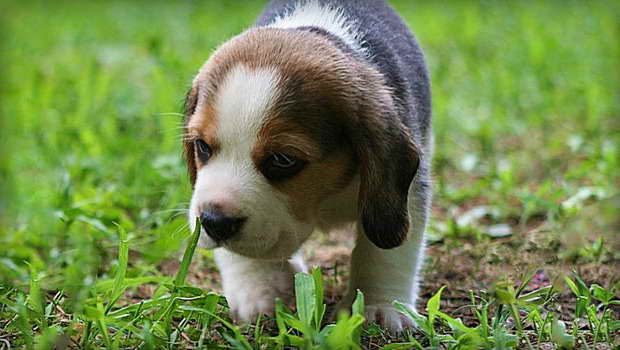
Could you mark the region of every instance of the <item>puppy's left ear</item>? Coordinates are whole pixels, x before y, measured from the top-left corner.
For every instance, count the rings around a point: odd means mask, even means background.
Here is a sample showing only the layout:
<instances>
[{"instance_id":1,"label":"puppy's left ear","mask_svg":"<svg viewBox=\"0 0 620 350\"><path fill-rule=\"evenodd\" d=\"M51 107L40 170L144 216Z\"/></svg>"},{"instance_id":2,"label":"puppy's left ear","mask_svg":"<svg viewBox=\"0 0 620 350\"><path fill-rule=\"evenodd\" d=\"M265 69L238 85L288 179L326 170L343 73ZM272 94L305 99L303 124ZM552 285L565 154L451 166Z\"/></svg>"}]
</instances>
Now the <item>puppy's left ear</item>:
<instances>
[{"instance_id":1,"label":"puppy's left ear","mask_svg":"<svg viewBox=\"0 0 620 350\"><path fill-rule=\"evenodd\" d=\"M193 188L196 180L196 174L197 170L196 163L194 143L184 137L183 141L184 143L184 158L186 162L187 166L188 174ZM198 100L198 94L197 89L194 85L188 92L185 99L184 106L184 127L183 129L184 135L187 135L187 125L190 118L195 112Z\"/></svg>"},{"instance_id":2,"label":"puppy's left ear","mask_svg":"<svg viewBox=\"0 0 620 350\"><path fill-rule=\"evenodd\" d=\"M420 160L420 153L408 130L401 122L396 112L383 111L376 111L371 115L362 116L358 120L358 127L355 132L357 140L353 141L360 164L359 214L363 229L370 241L380 248L387 249L399 246L406 240L409 229L408 196L409 188L417 171Z\"/></svg>"}]
</instances>

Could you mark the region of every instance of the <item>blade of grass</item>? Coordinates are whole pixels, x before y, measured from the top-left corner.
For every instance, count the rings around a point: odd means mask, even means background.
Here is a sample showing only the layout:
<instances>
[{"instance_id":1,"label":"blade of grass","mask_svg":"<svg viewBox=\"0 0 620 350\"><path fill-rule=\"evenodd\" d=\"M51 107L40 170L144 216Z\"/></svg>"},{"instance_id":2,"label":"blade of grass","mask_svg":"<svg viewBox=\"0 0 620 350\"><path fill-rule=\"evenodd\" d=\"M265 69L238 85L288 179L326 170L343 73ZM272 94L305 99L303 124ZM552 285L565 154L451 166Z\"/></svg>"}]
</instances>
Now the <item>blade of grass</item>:
<instances>
[{"instance_id":1,"label":"blade of grass","mask_svg":"<svg viewBox=\"0 0 620 350\"><path fill-rule=\"evenodd\" d=\"M205 310L203 312L210 315L212 318L216 319L220 322L226 327L232 331L235 336L234 339L226 334L222 335L225 337L228 337L227 340L232 341L237 346L241 349L246 349L251 350L252 348L250 344L246 338L242 334L238 327L225 320L216 314Z\"/></svg>"},{"instance_id":2,"label":"blade of grass","mask_svg":"<svg viewBox=\"0 0 620 350\"><path fill-rule=\"evenodd\" d=\"M112 348L112 344L105 318L104 314L105 310L102 302L98 302L97 305L96 309L97 325L99 328L102 335L107 348L109 349Z\"/></svg>"},{"instance_id":3,"label":"blade of grass","mask_svg":"<svg viewBox=\"0 0 620 350\"><path fill-rule=\"evenodd\" d=\"M118 266L115 277L112 291L110 294L110 298L105 310L104 314L107 315L113 306L122 294L125 288L124 281L128 264L128 244L127 233L124 228L117 224L119 236Z\"/></svg>"},{"instance_id":4,"label":"blade of grass","mask_svg":"<svg viewBox=\"0 0 620 350\"><path fill-rule=\"evenodd\" d=\"M39 273L33 265L29 263L30 267L30 288L28 302L40 320L41 329L44 331L47 329L47 322L43 305L43 301L44 302L40 286L39 277Z\"/></svg>"},{"instance_id":5,"label":"blade of grass","mask_svg":"<svg viewBox=\"0 0 620 350\"><path fill-rule=\"evenodd\" d=\"M354 316L358 315L364 318L364 311L365 307L364 298L364 294L359 290L357 290L357 294L355 299L352 305L352 315ZM360 325L353 330L351 336L353 340L356 344L359 344L361 340L362 326Z\"/></svg>"},{"instance_id":6,"label":"blade of grass","mask_svg":"<svg viewBox=\"0 0 620 350\"><path fill-rule=\"evenodd\" d=\"M414 340L410 342L400 343L394 343L386 345L381 348L381 350L401 350L420 349L424 349L420 343L415 340Z\"/></svg>"},{"instance_id":7,"label":"blade of grass","mask_svg":"<svg viewBox=\"0 0 620 350\"><path fill-rule=\"evenodd\" d=\"M315 292L315 304L313 322L314 320L314 326L316 330L320 330L324 315L326 310L326 306L324 303L324 289L321 269L319 267L315 267L312 272L312 276L314 280Z\"/></svg>"},{"instance_id":8,"label":"blade of grass","mask_svg":"<svg viewBox=\"0 0 620 350\"><path fill-rule=\"evenodd\" d=\"M180 268L176 276L174 283L175 286L178 287L182 286L185 282L189 269L190 264L199 240L201 230L201 226L199 218L197 216L194 231L187 246L185 250Z\"/></svg>"},{"instance_id":9,"label":"blade of grass","mask_svg":"<svg viewBox=\"0 0 620 350\"><path fill-rule=\"evenodd\" d=\"M436 293L436 294L431 297L427 303L427 305L428 319L432 324L440 308L441 293L446 287L447 286L442 286Z\"/></svg>"},{"instance_id":10,"label":"blade of grass","mask_svg":"<svg viewBox=\"0 0 620 350\"><path fill-rule=\"evenodd\" d=\"M326 342L329 349L362 349L358 339L355 339L355 330L362 326L364 321L364 317L360 315L353 315L349 317L347 312L340 312L336 325L332 328L331 332L327 337Z\"/></svg>"},{"instance_id":11,"label":"blade of grass","mask_svg":"<svg viewBox=\"0 0 620 350\"><path fill-rule=\"evenodd\" d=\"M192 234L184 253L181 265L174 281L174 287L172 291L172 296L167 307L166 307L163 315L165 320L164 327L168 339L170 339L172 328L172 318L178 297L179 289L184 285L195 250L197 246L201 231L201 225L198 216L196 219L194 232Z\"/></svg>"},{"instance_id":12,"label":"blade of grass","mask_svg":"<svg viewBox=\"0 0 620 350\"><path fill-rule=\"evenodd\" d=\"M153 335L151 331L152 326L148 320L144 322L142 330L142 334L140 335L143 340L144 344L141 348L143 349L150 350L154 350L155 348L155 340Z\"/></svg>"},{"instance_id":13,"label":"blade of grass","mask_svg":"<svg viewBox=\"0 0 620 350\"><path fill-rule=\"evenodd\" d=\"M31 326L29 320L28 313L28 309L25 302L24 297L20 294L17 298L15 306L16 306L18 316L17 321L17 325L21 333L26 344L26 348L30 350L33 349L33 336Z\"/></svg>"},{"instance_id":14,"label":"blade of grass","mask_svg":"<svg viewBox=\"0 0 620 350\"><path fill-rule=\"evenodd\" d=\"M172 278L165 276L147 276L143 277L126 278L124 280L124 287L126 288L138 286L144 284L151 283L155 283L166 284L171 282ZM104 292L114 287L115 279L110 279L106 280L98 281L93 288L95 292L100 293Z\"/></svg>"},{"instance_id":15,"label":"blade of grass","mask_svg":"<svg viewBox=\"0 0 620 350\"><path fill-rule=\"evenodd\" d=\"M364 299L364 295L358 288L356 295L356 297L352 305L352 315L356 315L356 314L364 316L365 306Z\"/></svg>"},{"instance_id":16,"label":"blade of grass","mask_svg":"<svg viewBox=\"0 0 620 350\"><path fill-rule=\"evenodd\" d=\"M297 312L298 318L307 325L311 326L313 317L315 310L315 298L316 292L313 279L310 275L303 273L297 273L295 276L295 292Z\"/></svg>"},{"instance_id":17,"label":"blade of grass","mask_svg":"<svg viewBox=\"0 0 620 350\"><path fill-rule=\"evenodd\" d=\"M87 321L84 330L81 341L81 348L84 349L89 349L90 347L90 337L92 326L92 321Z\"/></svg>"}]
</instances>

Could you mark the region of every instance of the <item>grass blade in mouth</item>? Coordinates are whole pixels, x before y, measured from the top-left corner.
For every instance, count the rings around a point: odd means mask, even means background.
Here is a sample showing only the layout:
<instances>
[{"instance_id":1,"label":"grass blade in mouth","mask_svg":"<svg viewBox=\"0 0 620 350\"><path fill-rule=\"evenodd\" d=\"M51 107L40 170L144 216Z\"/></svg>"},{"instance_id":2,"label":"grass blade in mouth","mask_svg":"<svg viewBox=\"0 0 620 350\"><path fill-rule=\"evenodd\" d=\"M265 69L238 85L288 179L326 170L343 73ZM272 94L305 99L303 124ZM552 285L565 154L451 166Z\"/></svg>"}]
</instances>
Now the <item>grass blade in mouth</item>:
<instances>
[{"instance_id":1,"label":"grass blade in mouth","mask_svg":"<svg viewBox=\"0 0 620 350\"><path fill-rule=\"evenodd\" d=\"M191 236L187 246L184 253L181 265L175 279L174 283L175 287L181 287L185 282L189 269L190 264L196 248L197 246L201 231L201 225L198 217L197 217L194 231Z\"/></svg>"}]
</instances>

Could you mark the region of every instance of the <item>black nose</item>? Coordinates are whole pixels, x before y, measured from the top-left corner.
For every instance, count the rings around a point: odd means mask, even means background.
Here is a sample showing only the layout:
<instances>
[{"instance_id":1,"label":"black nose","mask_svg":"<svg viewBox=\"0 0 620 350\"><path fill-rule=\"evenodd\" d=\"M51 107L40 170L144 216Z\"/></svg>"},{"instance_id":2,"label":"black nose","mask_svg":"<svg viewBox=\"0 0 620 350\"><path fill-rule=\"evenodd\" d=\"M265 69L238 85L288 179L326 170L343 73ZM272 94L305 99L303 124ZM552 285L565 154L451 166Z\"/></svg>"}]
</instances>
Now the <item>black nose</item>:
<instances>
[{"instance_id":1,"label":"black nose","mask_svg":"<svg viewBox=\"0 0 620 350\"><path fill-rule=\"evenodd\" d=\"M202 212L200 216L201 225L209 236L217 242L220 242L230 238L234 235L239 232L246 219L242 217L234 217L228 216L216 209L209 209Z\"/></svg>"}]
</instances>

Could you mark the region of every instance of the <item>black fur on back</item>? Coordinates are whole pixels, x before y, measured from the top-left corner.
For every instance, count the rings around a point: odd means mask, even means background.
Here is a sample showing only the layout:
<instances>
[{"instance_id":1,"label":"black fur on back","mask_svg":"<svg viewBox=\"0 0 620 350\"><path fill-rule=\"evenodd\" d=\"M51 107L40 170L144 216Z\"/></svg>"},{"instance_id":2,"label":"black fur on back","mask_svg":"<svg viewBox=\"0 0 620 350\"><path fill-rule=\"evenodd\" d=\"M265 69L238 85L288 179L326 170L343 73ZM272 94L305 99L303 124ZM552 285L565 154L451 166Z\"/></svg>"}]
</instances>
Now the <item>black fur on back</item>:
<instances>
[{"instance_id":1,"label":"black fur on back","mask_svg":"<svg viewBox=\"0 0 620 350\"><path fill-rule=\"evenodd\" d=\"M393 8L383 0L318 0L319 5L342 9L347 19L355 22L355 27L359 33L360 42L368 54L363 58L378 69L385 77L387 84L392 88L401 112L400 116L403 121L410 129L413 136L425 151L429 151L431 114L431 105L430 82L422 50L414 36ZM307 0L273 0L266 7L255 23L257 27L269 25L277 18L289 13L297 6L303 5ZM299 30L311 30L329 36L331 40L336 40L335 35L330 35L320 28L300 27ZM359 59L361 55L354 55Z\"/></svg>"}]
</instances>

